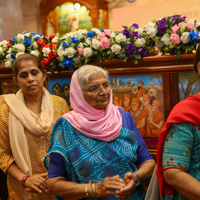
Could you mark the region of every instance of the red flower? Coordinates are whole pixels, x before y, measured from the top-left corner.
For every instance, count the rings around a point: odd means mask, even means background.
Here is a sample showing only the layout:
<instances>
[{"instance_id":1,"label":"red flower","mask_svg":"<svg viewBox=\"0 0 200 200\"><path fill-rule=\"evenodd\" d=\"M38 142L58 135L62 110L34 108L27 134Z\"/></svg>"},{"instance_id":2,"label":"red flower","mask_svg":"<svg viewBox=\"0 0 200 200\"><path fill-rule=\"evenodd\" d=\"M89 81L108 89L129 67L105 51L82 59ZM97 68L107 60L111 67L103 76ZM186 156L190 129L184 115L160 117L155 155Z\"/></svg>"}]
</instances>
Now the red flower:
<instances>
[{"instance_id":1,"label":"red flower","mask_svg":"<svg viewBox=\"0 0 200 200\"><path fill-rule=\"evenodd\" d=\"M169 161L166 162L169 163Z\"/></svg>"},{"instance_id":2,"label":"red flower","mask_svg":"<svg viewBox=\"0 0 200 200\"><path fill-rule=\"evenodd\" d=\"M168 139L165 140L168 142Z\"/></svg>"},{"instance_id":3,"label":"red flower","mask_svg":"<svg viewBox=\"0 0 200 200\"><path fill-rule=\"evenodd\" d=\"M42 46L42 45L46 44L45 40L41 39L40 40L39 38L37 42L38 46Z\"/></svg>"},{"instance_id":4,"label":"red flower","mask_svg":"<svg viewBox=\"0 0 200 200\"><path fill-rule=\"evenodd\" d=\"M44 44L41 46L40 52L42 53L42 51L44 47L48 47L48 45Z\"/></svg>"},{"instance_id":5,"label":"red flower","mask_svg":"<svg viewBox=\"0 0 200 200\"><path fill-rule=\"evenodd\" d=\"M169 159L172 161L175 159L171 158Z\"/></svg>"},{"instance_id":6,"label":"red flower","mask_svg":"<svg viewBox=\"0 0 200 200\"><path fill-rule=\"evenodd\" d=\"M50 59L46 57L43 57L42 61L41 61L44 67L47 68L49 67L50 63Z\"/></svg>"},{"instance_id":7,"label":"red flower","mask_svg":"<svg viewBox=\"0 0 200 200\"><path fill-rule=\"evenodd\" d=\"M49 47L51 50L55 44L57 49L58 47L58 43L51 43L50 42Z\"/></svg>"},{"instance_id":8,"label":"red flower","mask_svg":"<svg viewBox=\"0 0 200 200\"><path fill-rule=\"evenodd\" d=\"M52 39L56 36L54 35L50 35L49 38L50 41L52 41Z\"/></svg>"},{"instance_id":9,"label":"red flower","mask_svg":"<svg viewBox=\"0 0 200 200\"><path fill-rule=\"evenodd\" d=\"M191 150L191 148L188 149Z\"/></svg>"},{"instance_id":10,"label":"red flower","mask_svg":"<svg viewBox=\"0 0 200 200\"><path fill-rule=\"evenodd\" d=\"M51 52L47 55L49 56L50 60L55 60L57 58L57 54L53 51L49 51Z\"/></svg>"}]
</instances>

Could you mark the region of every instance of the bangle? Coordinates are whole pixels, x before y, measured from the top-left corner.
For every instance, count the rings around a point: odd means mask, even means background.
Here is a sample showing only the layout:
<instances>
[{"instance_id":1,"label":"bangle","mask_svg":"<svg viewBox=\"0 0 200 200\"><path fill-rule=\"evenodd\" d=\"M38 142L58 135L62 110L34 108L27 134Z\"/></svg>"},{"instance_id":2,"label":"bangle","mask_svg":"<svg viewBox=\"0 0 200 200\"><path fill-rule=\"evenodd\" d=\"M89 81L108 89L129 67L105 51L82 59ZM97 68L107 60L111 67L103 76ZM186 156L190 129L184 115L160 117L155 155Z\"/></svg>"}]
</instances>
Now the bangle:
<instances>
[{"instance_id":1,"label":"bangle","mask_svg":"<svg viewBox=\"0 0 200 200\"><path fill-rule=\"evenodd\" d=\"M135 181L133 177L133 179L136 183L135 186L136 187L140 185L140 179L139 175L135 172L132 174L135 174L137 178L137 180Z\"/></svg>"},{"instance_id":2,"label":"bangle","mask_svg":"<svg viewBox=\"0 0 200 200\"><path fill-rule=\"evenodd\" d=\"M85 191L86 195L89 196L89 194L87 190L88 188L88 186L86 186Z\"/></svg>"},{"instance_id":3,"label":"bangle","mask_svg":"<svg viewBox=\"0 0 200 200\"><path fill-rule=\"evenodd\" d=\"M22 178L21 183L23 187L25 187L25 183L29 176L30 177L29 175L26 175Z\"/></svg>"}]
</instances>

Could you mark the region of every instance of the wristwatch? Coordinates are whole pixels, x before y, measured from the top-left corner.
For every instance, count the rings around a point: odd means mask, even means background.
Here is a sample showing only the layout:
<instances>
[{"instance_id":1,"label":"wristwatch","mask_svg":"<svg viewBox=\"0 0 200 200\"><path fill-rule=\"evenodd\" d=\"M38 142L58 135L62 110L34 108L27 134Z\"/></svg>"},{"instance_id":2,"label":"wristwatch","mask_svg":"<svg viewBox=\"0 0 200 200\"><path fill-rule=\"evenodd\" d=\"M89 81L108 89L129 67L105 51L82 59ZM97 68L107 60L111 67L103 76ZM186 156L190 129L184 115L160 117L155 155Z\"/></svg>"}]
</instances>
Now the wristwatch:
<instances>
[{"instance_id":1,"label":"wristwatch","mask_svg":"<svg viewBox=\"0 0 200 200\"><path fill-rule=\"evenodd\" d=\"M140 185L140 179L139 175L135 172L132 174L133 178L133 179L135 182L136 183L135 186L136 187Z\"/></svg>"}]
</instances>

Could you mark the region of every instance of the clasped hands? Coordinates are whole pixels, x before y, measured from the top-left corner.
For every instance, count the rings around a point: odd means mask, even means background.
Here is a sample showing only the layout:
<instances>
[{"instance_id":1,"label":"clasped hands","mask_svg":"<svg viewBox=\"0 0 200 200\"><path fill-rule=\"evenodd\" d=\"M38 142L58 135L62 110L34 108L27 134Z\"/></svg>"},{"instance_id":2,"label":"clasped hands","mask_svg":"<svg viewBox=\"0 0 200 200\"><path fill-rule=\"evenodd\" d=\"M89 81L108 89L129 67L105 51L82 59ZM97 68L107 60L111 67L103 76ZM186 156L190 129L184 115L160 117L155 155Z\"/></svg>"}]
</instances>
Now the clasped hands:
<instances>
[{"instance_id":1,"label":"clasped hands","mask_svg":"<svg viewBox=\"0 0 200 200\"><path fill-rule=\"evenodd\" d=\"M136 182L133 179L133 174L130 172L129 172L125 174L124 180L119 177L119 175L116 175L112 177L107 177L102 181L98 183L96 183L96 195L100 198L108 196L116 196L116 198L121 199L127 199L131 194L135 188L135 186Z\"/></svg>"}]
</instances>

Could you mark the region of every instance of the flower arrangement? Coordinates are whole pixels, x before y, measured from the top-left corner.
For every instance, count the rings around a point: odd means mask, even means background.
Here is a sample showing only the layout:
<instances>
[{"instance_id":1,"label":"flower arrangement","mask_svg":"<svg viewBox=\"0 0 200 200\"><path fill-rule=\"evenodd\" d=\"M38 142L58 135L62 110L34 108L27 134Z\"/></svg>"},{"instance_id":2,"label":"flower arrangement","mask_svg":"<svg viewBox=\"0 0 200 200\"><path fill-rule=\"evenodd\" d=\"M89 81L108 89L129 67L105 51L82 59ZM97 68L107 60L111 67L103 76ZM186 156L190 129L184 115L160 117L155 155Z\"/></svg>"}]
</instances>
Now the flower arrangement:
<instances>
[{"instance_id":1,"label":"flower arrangement","mask_svg":"<svg viewBox=\"0 0 200 200\"><path fill-rule=\"evenodd\" d=\"M158 30L153 34L155 34L153 38L152 38L155 43L155 46L159 49L161 53L165 54L168 53L171 55L176 54L178 58L182 55L181 54L187 53L191 53L195 50L198 43L199 43L199 39L200 23L195 20L191 19L186 21L186 17L181 17L181 15L172 15L174 16L167 17L157 20L153 20L153 22L149 25L154 27Z\"/></svg>"},{"instance_id":2,"label":"flower arrangement","mask_svg":"<svg viewBox=\"0 0 200 200\"><path fill-rule=\"evenodd\" d=\"M34 54L40 58L44 67L53 73L55 72L55 66L68 67L69 71L73 70L93 60L97 60L100 62L105 59L119 58L124 62L131 58L136 63L142 58L156 52L157 48L162 53L176 54L178 58L182 53L192 53L199 41L200 22L193 20L186 21L186 18L178 15L168 17L152 21L145 25L139 25L135 23L131 23L128 27L124 26L124 31L112 31L108 29L101 29L93 28L89 31L80 29L80 30L62 35L58 33L47 37L40 34L30 33L26 33L18 34L10 39L9 41L5 40L0 43L0 62L4 62L6 67L12 67L13 61L20 55L26 53Z\"/></svg>"}]
</instances>

